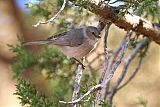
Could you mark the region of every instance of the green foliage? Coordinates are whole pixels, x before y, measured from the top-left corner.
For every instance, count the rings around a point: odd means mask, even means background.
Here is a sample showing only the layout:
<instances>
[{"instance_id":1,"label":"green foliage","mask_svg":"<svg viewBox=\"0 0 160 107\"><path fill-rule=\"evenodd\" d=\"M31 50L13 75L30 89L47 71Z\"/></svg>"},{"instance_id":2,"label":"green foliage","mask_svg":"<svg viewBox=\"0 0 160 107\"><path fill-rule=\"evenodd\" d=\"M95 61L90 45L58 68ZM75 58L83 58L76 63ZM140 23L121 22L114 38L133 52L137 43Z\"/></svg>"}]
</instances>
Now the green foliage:
<instances>
[{"instance_id":1,"label":"green foliage","mask_svg":"<svg viewBox=\"0 0 160 107\"><path fill-rule=\"evenodd\" d=\"M134 36L136 37L131 38L129 41L128 47L131 49L134 49L136 45L138 42L138 36Z\"/></svg>"},{"instance_id":2,"label":"green foliage","mask_svg":"<svg viewBox=\"0 0 160 107\"><path fill-rule=\"evenodd\" d=\"M91 82L88 82L88 84L85 82L89 80L82 80L82 83L80 84L84 84L80 86L80 93L79 91L80 95L79 96L83 95L92 87L97 84L95 80L91 80ZM79 104L80 106L85 107L90 106L88 105L93 105L94 103L94 106L96 102L95 101L96 97L96 93L93 93L89 95L81 101L84 103Z\"/></svg>"},{"instance_id":3,"label":"green foliage","mask_svg":"<svg viewBox=\"0 0 160 107\"><path fill-rule=\"evenodd\" d=\"M89 25L96 21L98 19L96 18L94 14L92 14L88 11L82 8L81 5L85 5L86 1L82 0L79 0L77 1L79 6L75 6L75 5L70 3L66 3L65 9L61 12L59 16L54 20L53 29L54 27L53 32L54 30L53 34L56 34L68 30L66 29L71 29L77 27ZM26 7L30 10L32 15L35 16L36 16L36 20L42 20L46 19L46 20L50 18L56 14L59 10L61 7L63 3L63 0L40 0L39 3L33 3L35 4L29 3L25 5L27 5ZM95 17L95 19L93 19L94 17ZM92 20L91 19L92 17Z\"/></svg>"},{"instance_id":4,"label":"green foliage","mask_svg":"<svg viewBox=\"0 0 160 107\"><path fill-rule=\"evenodd\" d=\"M83 11L83 8L86 7L87 7L88 0L76 0L74 3L73 1L74 5L78 5L80 10Z\"/></svg>"},{"instance_id":5,"label":"green foliage","mask_svg":"<svg viewBox=\"0 0 160 107\"><path fill-rule=\"evenodd\" d=\"M10 45L8 45L13 53L15 53L15 58L14 56L15 62L11 67L16 77L17 76L22 72L22 71L31 66L36 64L37 63L36 58L31 54L32 53L28 51L23 47L25 46L18 45L14 46Z\"/></svg>"},{"instance_id":6,"label":"green foliage","mask_svg":"<svg viewBox=\"0 0 160 107\"><path fill-rule=\"evenodd\" d=\"M124 9L120 10L119 15L118 13L119 17L125 16L123 15L127 14L135 14L139 16L141 16L147 18L147 19L152 21L156 23L160 23L160 12L159 14L160 7L159 0L133 0L135 1L125 3L124 5L118 7L118 8L122 8Z\"/></svg>"},{"instance_id":7,"label":"green foliage","mask_svg":"<svg viewBox=\"0 0 160 107\"><path fill-rule=\"evenodd\" d=\"M17 78L17 82L16 89L17 89L15 93L14 94L19 96L18 98L22 101L20 102L22 106L29 107L53 107L54 103L43 94L41 92L37 91L35 87L28 82L24 80L21 78Z\"/></svg>"},{"instance_id":8,"label":"green foliage","mask_svg":"<svg viewBox=\"0 0 160 107\"><path fill-rule=\"evenodd\" d=\"M100 102L99 106L104 107L116 107L114 106L107 101L107 102L100 100Z\"/></svg>"},{"instance_id":9,"label":"green foliage","mask_svg":"<svg viewBox=\"0 0 160 107\"><path fill-rule=\"evenodd\" d=\"M138 9L139 14L143 15L144 14L147 12L148 12L153 15L153 13L153 12L157 12L158 10L158 2L160 1L156 0L136 0L132 3L130 3L130 7L131 7L134 9L132 10L136 12ZM154 14L158 14L156 13L154 13Z\"/></svg>"},{"instance_id":10,"label":"green foliage","mask_svg":"<svg viewBox=\"0 0 160 107\"><path fill-rule=\"evenodd\" d=\"M137 105L138 104L144 106L142 107L147 107L148 101L142 97L138 97Z\"/></svg>"},{"instance_id":11,"label":"green foliage","mask_svg":"<svg viewBox=\"0 0 160 107\"><path fill-rule=\"evenodd\" d=\"M39 69L40 72L42 69L46 69L48 73L54 73L52 72L57 71L61 70L64 71L69 70L73 70L74 68L75 61L71 60L65 56L57 49L49 46L44 46L44 48L42 52L38 55L39 54L34 55L34 54L26 50L24 46L20 45L16 45L16 46L9 45L9 46L11 50L15 55L15 62L12 66L12 69L16 75L18 75L25 69L29 67L34 67Z\"/></svg>"},{"instance_id":12,"label":"green foliage","mask_svg":"<svg viewBox=\"0 0 160 107\"><path fill-rule=\"evenodd\" d=\"M46 69L47 76L50 78L52 78L54 74L56 71L61 72L59 71L63 72L70 71L74 71L75 67L74 64L75 66L75 61L70 59L67 57L61 52L57 49L50 46L44 46L44 48L42 52L38 58L37 57L38 61L38 64L36 66L37 68L42 69Z\"/></svg>"},{"instance_id":13,"label":"green foliage","mask_svg":"<svg viewBox=\"0 0 160 107\"><path fill-rule=\"evenodd\" d=\"M130 39L128 46L128 48L132 50L133 49L134 49L139 42L140 40L137 35L136 36ZM148 48L150 44L148 44L150 43L146 44L139 50L138 55L140 57L145 57L147 53Z\"/></svg>"},{"instance_id":14,"label":"green foliage","mask_svg":"<svg viewBox=\"0 0 160 107\"><path fill-rule=\"evenodd\" d=\"M53 104L56 106L58 105L58 101L61 100L65 100L71 95L72 91L71 85L72 87L73 85L73 75L74 77L73 71L75 71L75 61L72 60L63 55L59 50L49 46L44 46L43 51L39 54L34 55L34 54L26 50L24 46L18 45L14 46L10 45L11 50L15 53L15 61L12 65L11 67L15 75L15 78L19 78L24 71L31 67L34 68L34 71L38 71L39 74L47 78L48 78L49 84L48 82L48 87L46 87L46 91L48 90L54 97L52 98L55 103ZM28 97L30 98L32 94L36 94L34 93L32 93L30 89L28 85L30 83L26 83L25 80L19 79L18 80L17 88L22 88L17 90L16 95L19 95L19 97L23 103L24 106L25 104L25 100L29 100L24 98L26 97ZM36 98L31 99L36 101L26 102L26 104L27 104L34 107L38 107L37 105L33 106L35 103L32 102L37 102L39 98L37 97L39 96L35 96L37 99ZM44 104L43 107L49 107ZM25 92L21 92L23 91L23 88ZM25 86L28 86L28 87L25 88Z\"/></svg>"},{"instance_id":15,"label":"green foliage","mask_svg":"<svg viewBox=\"0 0 160 107\"><path fill-rule=\"evenodd\" d=\"M43 15L43 18L48 19L50 18L54 10L55 12L56 10L55 11L56 7L55 9L56 5L55 3L57 3L55 1L47 0L40 0L40 2L36 4L34 4L30 2L26 4L26 7L30 9L31 10L30 13L34 16L38 16L42 17Z\"/></svg>"},{"instance_id":16,"label":"green foliage","mask_svg":"<svg viewBox=\"0 0 160 107\"><path fill-rule=\"evenodd\" d=\"M41 106L46 107L50 107L50 105L63 107L64 105L57 103L61 100L62 100L66 101L71 98L73 90L72 88L74 83L74 72L76 68L74 60L68 58L62 54L59 50L47 45L42 49L43 51L36 55L31 52L28 51L24 46L18 45L14 46L10 45L11 50L15 53L15 61L12 66L12 69L14 73L17 80L17 90L15 94L19 96L18 98L22 101L21 102L22 106L37 107L41 104ZM30 67L35 68L31 70L35 71L40 75L45 76L48 81L46 89L47 93L50 93L49 98L51 98L52 102L41 92L39 92L34 88L35 87L25 80L22 79L20 74L21 74L25 71ZM85 85L85 87L81 87L80 95L85 94L83 93L87 91L86 89L90 89L88 88L92 86L97 83L96 82L92 82L93 80L88 81L88 79L84 77L89 77L89 75L87 72L83 74L83 76L82 80L83 84L88 83L91 85ZM93 94L85 98L88 100L89 98L89 103L84 103L85 106L89 105L94 99L95 95ZM39 100L37 99L40 99L39 103L37 103ZM41 102L44 100L46 102Z\"/></svg>"}]
</instances>

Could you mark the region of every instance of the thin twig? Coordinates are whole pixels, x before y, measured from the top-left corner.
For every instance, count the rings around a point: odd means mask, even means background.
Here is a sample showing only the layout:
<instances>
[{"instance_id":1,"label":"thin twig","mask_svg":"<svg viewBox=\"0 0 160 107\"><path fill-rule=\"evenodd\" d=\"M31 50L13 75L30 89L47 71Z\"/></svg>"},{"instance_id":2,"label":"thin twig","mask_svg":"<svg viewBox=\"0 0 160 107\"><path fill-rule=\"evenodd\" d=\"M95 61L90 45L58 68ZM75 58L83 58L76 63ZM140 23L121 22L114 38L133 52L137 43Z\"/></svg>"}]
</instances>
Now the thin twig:
<instances>
[{"instance_id":1,"label":"thin twig","mask_svg":"<svg viewBox=\"0 0 160 107\"><path fill-rule=\"evenodd\" d=\"M118 87L117 91L124 87L125 86L134 78L138 71L141 65L143 58L144 57L140 56L137 64L135 68L130 76L122 85ZM144 54L147 52L148 48L147 46L143 52L141 53Z\"/></svg>"},{"instance_id":2,"label":"thin twig","mask_svg":"<svg viewBox=\"0 0 160 107\"><path fill-rule=\"evenodd\" d=\"M104 100L105 99L107 94L106 90L110 80L113 76L117 68L121 62L122 58L123 58L127 48L129 40L131 36L132 32L132 30L131 30L129 31L128 31L126 36L125 39L124 43L120 46L122 47L120 52L116 61L113 65L111 69L109 71L106 76L106 80L102 83L104 83L104 87L103 87L101 95L101 99Z\"/></svg>"},{"instance_id":3,"label":"thin twig","mask_svg":"<svg viewBox=\"0 0 160 107\"><path fill-rule=\"evenodd\" d=\"M48 20L46 21L39 21L34 25L33 26L33 27L37 27L41 24L45 24L53 22L53 20L55 20L64 9L66 5L67 0L64 0L63 4L61 8L58 12L58 13Z\"/></svg>"},{"instance_id":4,"label":"thin twig","mask_svg":"<svg viewBox=\"0 0 160 107\"><path fill-rule=\"evenodd\" d=\"M121 49L121 47L124 43L125 39L126 41L126 35L125 37L122 41L120 45L112 52L112 54L109 59L109 64L108 65L107 72L109 72L109 70L110 70L115 58L116 58L118 54ZM106 93L107 89L103 89L102 91L101 89L101 95L104 95L102 96L98 96L97 94L97 97L102 97L100 98L103 99L104 99L105 95L104 93ZM109 83L108 86L106 87L109 87ZM97 99L99 98L95 98ZM101 66L101 68L102 68L102 67Z\"/></svg>"},{"instance_id":5,"label":"thin twig","mask_svg":"<svg viewBox=\"0 0 160 107\"><path fill-rule=\"evenodd\" d=\"M83 69L83 65L81 64L79 64L77 70L76 69L76 74L74 86L74 89L72 97L72 101L76 100L79 92L80 87L80 83L82 75ZM72 105L75 107L76 107L76 104Z\"/></svg>"},{"instance_id":6,"label":"thin twig","mask_svg":"<svg viewBox=\"0 0 160 107\"><path fill-rule=\"evenodd\" d=\"M67 102L63 101L59 101L59 103L68 104L75 104L82 101L83 98L96 91L102 88L102 85L100 84L93 86L89 91L79 98L78 99Z\"/></svg>"},{"instance_id":7,"label":"thin twig","mask_svg":"<svg viewBox=\"0 0 160 107\"><path fill-rule=\"evenodd\" d=\"M136 66L130 77L124 82L126 83L124 83L120 86L118 87L117 91L121 89L125 86L134 78L138 71L141 65L143 57L140 57Z\"/></svg>"},{"instance_id":8,"label":"thin twig","mask_svg":"<svg viewBox=\"0 0 160 107\"><path fill-rule=\"evenodd\" d=\"M133 52L127 57L125 61L124 66L121 73L120 74L116 82L113 87L112 86L111 92L109 96L109 99L111 103L113 99L113 97L115 94L119 85L123 79L127 71L128 67L131 62L135 57L136 55L143 46L147 43L148 43L148 39L143 39L145 40L141 40L136 46Z\"/></svg>"},{"instance_id":9,"label":"thin twig","mask_svg":"<svg viewBox=\"0 0 160 107\"><path fill-rule=\"evenodd\" d=\"M109 31L109 30L111 23L108 23L105 28L104 42L104 68L100 78L98 84L101 84L103 80L107 70L108 66L108 58L109 60L107 46L108 42L107 42ZM100 91L98 91L96 95L96 100L97 102L100 96Z\"/></svg>"},{"instance_id":10,"label":"thin twig","mask_svg":"<svg viewBox=\"0 0 160 107\"><path fill-rule=\"evenodd\" d=\"M104 69L99 80L99 84L102 83L103 80L107 70L108 66L108 58L109 60L108 55L107 45L108 43L107 42L109 30L111 23L108 23L105 28L105 32L104 41Z\"/></svg>"},{"instance_id":11,"label":"thin twig","mask_svg":"<svg viewBox=\"0 0 160 107\"><path fill-rule=\"evenodd\" d=\"M114 61L119 53L122 49L122 47L124 44L126 40L127 34L126 35L120 44L121 45L117 45L119 46L112 52L112 56L110 57L107 71L108 73L110 69L111 69L114 62Z\"/></svg>"},{"instance_id":12,"label":"thin twig","mask_svg":"<svg viewBox=\"0 0 160 107\"><path fill-rule=\"evenodd\" d=\"M122 85L118 87L116 91L118 91L127 85L135 76L140 68L143 58L144 57L139 57L138 62L135 68L130 76ZM112 91L108 92L108 94L112 93L110 92Z\"/></svg>"}]
</instances>

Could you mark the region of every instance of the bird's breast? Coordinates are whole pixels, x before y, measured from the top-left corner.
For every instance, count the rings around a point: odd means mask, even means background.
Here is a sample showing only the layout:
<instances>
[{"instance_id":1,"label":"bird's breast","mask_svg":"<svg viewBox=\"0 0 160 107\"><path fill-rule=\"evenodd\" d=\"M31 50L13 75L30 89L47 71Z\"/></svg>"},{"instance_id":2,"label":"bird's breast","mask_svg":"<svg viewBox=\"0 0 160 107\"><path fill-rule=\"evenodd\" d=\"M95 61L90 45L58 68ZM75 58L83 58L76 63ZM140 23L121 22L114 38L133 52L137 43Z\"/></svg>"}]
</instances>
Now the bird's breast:
<instances>
[{"instance_id":1,"label":"bird's breast","mask_svg":"<svg viewBox=\"0 0 160 107\"><path fill-rule=\"evenodd\" d=\"M85 57L88 53L94 49L97 43L97 41L93 40L88 40L84 41L84 43L76 47L65 46L61 46L59 47L65 55L76 58L81 58Z\"/></svg>"}]
</instances>

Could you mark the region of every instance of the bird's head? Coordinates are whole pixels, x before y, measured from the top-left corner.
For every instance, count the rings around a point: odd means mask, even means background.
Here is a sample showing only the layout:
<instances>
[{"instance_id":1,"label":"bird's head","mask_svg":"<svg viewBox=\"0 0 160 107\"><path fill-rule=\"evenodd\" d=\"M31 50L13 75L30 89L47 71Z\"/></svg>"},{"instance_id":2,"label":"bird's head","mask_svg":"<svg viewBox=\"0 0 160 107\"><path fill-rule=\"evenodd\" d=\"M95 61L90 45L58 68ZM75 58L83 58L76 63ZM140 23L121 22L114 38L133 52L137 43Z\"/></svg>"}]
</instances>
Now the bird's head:
<instances>
[{"instance_id":1,"label":"bird's head","mask_svg":"<svg viewBox=\"0 0 160 107\"><path fill-rule=\"evenodd\" d=\"M95 40L101 38L100 34L100 30L99 32L98 28L91 26L87 26L85 29L86 35L91 39Z\"/></svg>"}]
</instances>

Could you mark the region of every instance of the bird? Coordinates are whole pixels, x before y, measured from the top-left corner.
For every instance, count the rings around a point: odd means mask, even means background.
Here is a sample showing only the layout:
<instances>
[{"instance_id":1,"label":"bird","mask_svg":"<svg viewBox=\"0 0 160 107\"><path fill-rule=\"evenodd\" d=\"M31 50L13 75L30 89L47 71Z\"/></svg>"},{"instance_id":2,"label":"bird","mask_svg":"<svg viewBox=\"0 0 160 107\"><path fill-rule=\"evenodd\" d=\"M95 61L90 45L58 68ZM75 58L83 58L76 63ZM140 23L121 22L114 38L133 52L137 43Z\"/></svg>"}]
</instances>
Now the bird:
<instances>
[{"instance_id":1,"label":"bird","mask_svg":"<svg viewBox=\"0 0 160 107\"><path fill-rule=\"evenodd\" d=\"M26 41L22 42L22 45L36 45L49 44L53 45L61 50L65 55L75 59L77 61L84 66L83 64L83 60L96 46L98 42L101 37L100 32L98 28L93 26L85 26L87 27L79 28L72 29L70 30L57 35L52 36L45 40L38 40Z\"/></svg>"}]
</instances>

